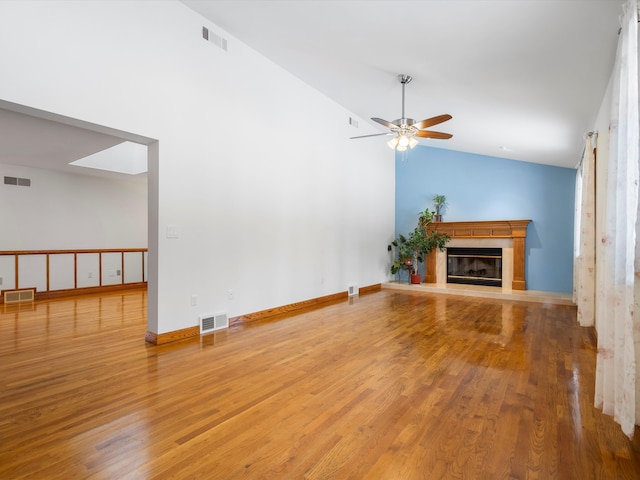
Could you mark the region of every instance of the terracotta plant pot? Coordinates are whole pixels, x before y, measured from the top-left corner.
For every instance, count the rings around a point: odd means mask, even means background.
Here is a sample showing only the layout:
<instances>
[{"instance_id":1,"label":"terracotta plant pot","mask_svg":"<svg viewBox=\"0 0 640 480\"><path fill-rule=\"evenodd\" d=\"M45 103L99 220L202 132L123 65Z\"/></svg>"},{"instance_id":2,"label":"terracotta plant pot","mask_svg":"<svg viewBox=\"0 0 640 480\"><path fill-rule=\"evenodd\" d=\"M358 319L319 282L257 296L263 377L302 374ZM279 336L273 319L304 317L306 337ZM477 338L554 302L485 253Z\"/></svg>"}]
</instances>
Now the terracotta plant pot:
<instances>
[{"instance_id":1,"label":"terracotta plant pot","mask_svg":"<svg viewBox=\"0 0 640 480\"><path fill-rule=\"evenodd\" d=\"M433 222L442 222L442 215L440 214L434 214L433 217Z\"/></svg>"},{"instance_id":2,"label":"terracotta plant pot","mask_svg":"<svg viewBox=\"0 0 640 480\"><path fill-rule=\"evenodd\" d=\"M410 274L410 283L413 284L420 284L421 282L421 276L418 274Z\"/></svg>"}]
</instances>

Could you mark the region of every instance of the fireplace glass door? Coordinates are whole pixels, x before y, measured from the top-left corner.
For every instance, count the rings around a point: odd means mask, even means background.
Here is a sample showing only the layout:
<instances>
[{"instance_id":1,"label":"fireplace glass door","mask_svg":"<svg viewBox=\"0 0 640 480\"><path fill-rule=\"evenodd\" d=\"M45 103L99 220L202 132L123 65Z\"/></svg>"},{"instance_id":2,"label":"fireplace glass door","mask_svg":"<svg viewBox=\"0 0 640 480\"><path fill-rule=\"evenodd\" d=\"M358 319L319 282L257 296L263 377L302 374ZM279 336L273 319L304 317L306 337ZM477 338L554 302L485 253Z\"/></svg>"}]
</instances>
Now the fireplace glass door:
<instances>
[{"instance_id":1,"label":"fireplace glass door","mask_svg":"<svg viewBox=\"0 0 640 480\"><path fill-rule=\"evenodd\" d=\"M493 286L502 286L502 248L447 248L447 283L469 284Z\"/></svg>"}]
</instances>

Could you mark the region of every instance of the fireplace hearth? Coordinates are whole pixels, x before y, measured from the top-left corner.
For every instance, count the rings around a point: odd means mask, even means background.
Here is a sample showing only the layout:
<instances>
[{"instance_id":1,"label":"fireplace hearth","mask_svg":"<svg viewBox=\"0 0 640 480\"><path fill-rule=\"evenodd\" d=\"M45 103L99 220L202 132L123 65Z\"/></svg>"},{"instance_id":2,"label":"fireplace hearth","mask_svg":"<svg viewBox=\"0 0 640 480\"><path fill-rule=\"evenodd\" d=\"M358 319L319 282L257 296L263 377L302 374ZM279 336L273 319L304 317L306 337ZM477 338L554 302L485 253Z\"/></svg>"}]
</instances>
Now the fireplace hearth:
<instances>
[{"instance_id":1,"label":"fireplace hearth","mask_svg":"<svg viewBox=\"0 0 640 480\"><path fill-rule=\"evenodd\" d=\"M447 248L447 283L470 284L477 285L498 286L502 286L502 248Z\"/></svg>"}]
</instances>

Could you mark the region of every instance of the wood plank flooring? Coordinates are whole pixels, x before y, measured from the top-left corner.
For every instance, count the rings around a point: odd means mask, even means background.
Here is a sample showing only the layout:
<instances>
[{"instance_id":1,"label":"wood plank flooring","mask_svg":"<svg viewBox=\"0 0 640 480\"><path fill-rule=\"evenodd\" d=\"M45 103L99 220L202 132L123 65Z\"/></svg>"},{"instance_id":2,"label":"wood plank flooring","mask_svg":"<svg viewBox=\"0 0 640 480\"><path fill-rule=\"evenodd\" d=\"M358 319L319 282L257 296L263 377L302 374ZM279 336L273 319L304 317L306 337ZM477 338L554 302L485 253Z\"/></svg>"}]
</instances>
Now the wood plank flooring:
<instances>
[{"instance_id":1,"label":"wood plank flooring","mask_svg":"<svg viewBox=\"0 0 640 480\"><path fill-rule=\"evenodd\" d=\"M595 337L593 330L576 325L574 307L387 290L330 304L324 307L240 326L193 340L161 346L145 345L146 292L139 290L0 307L0 479L403 479L640 479L640 433L630 442L610 417L593 408Z\"/></svg>"}]
</instances>

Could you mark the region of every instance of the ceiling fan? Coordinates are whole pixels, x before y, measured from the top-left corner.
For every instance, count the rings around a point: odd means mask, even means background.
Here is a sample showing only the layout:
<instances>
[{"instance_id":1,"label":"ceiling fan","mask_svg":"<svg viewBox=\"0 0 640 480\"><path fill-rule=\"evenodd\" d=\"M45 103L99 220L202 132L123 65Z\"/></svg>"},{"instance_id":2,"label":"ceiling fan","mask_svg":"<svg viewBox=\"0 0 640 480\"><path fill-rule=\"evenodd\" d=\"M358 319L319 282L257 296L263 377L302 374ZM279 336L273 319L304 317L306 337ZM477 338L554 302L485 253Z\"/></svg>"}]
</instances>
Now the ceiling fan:
<instances>
[{"instance_id":1,"label":"ceiling fan","mask_svg":"<svg viewBox=\"0 0 640 480\"><path fill-rule=\"evenodd\" d=\"M402 85L402 117L391 122L379 118L371 117L372 120L388 128L391 132L351 137L353 139L385 135L395 135L388 143L389 147L397 151L405 151L409 148L413 149L418 143L415 137L439 139L448 139L452 137L451 134L427 130L422 129L442 123L451 119L451 115L445 114L430 118L417 122L413 119L409 118L405 118L405 85L411 82L412 78L410 75L400 74L398 79Z\"/></svg>"}]
</instances>

